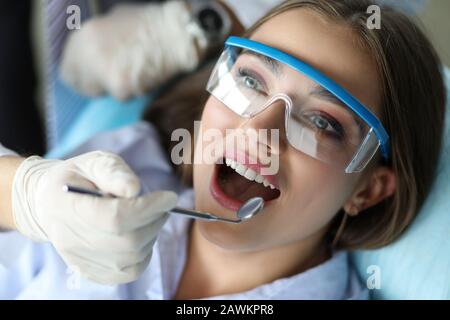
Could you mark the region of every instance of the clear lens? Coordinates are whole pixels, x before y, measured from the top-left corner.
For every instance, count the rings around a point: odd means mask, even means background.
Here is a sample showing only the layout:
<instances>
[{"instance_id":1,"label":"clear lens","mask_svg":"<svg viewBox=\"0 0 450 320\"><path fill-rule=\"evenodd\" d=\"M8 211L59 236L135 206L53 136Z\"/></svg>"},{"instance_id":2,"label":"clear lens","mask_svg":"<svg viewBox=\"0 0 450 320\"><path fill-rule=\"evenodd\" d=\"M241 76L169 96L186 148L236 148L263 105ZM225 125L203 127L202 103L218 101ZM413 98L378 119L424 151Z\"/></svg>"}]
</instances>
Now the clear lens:
<instances>
[{"instance_id":1,"label":"clear lens","mask_svg":"<svg viewBox=\"0 0 450 320\"><path fill-rule=\"evenodd\" d=\"M375 134L373 130L371 129L362 143L360 149L356 153L351 161L348 165L345 171L346 173L359 172L363 170L375 155L380 145L380 143Z\"/></svg>"},{"instance_id":2,"label":"clear lens","mask_svg":"<svg viewBox=\"0 0 450 320\"><path fill-rule=\"evenodd\" d=\"M237 58L235 50L229 48L223 52L210 78L206 89L215 97L240 116L247 117L251 117L260 111L261 105L266 103L268 97L263 97L259 92L251 87L253 84L254 79L241 74L243 71L236 68L235 59Z\"/></svg>"},{"instance_id":3,"label":"clear lens","mask_svg":"<svg viewBox=\"0 0 450 320\"><path fill-rule=\"evenodd\" d=\"M379 146L378 140L366 123L362 120L349 108L342 103L328 91L304 75L288 66L259 54L237 48L228 47L221 56L211 76L206 89L216 98L237 114L247 118L255 116L280 99L285 101L287 109L285 127L288 141L296 149L314 158L329 164L339 166L349 173L361 171L374 155Z\"/></svg>"}]
</instances>

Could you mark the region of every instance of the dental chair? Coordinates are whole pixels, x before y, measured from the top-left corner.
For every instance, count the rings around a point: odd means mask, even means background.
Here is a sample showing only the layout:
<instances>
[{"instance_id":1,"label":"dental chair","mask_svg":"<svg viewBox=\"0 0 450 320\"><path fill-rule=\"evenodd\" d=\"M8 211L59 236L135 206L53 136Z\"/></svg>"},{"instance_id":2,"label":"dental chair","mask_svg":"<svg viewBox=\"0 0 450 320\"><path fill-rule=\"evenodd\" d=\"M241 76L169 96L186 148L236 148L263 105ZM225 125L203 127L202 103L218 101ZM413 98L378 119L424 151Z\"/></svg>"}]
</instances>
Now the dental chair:
<instances>
[{"instance_id":1,"label":"dental chair","mask_svg":"<svg viewBox=\"0 0 450 320\"><path fill-rule=\"evenodd\" d=\"M447 111L444 144L440 160L437 179L431 193L411 227L394 243L381 249L366 251L359 251L351 253L351 258L359 273L361 280L368 283L372 299L450 299L450 113ZM64 121L71 124L67 126L52 126L60 128L57 135L50 132L49 136L59 136L56 146L47 154L47 158L61 158L91 137L98 133L116 129L133 123L140 120L145 109L154 98L153 94L123 103L119 102L109 97L83 100L84 106L76 112L71 112L64 115ZM64 99L77 95L68 88L60 88ZM445 73L448 97L450 101L450 70L446 68Z\"/></svg>"}]
</instances>

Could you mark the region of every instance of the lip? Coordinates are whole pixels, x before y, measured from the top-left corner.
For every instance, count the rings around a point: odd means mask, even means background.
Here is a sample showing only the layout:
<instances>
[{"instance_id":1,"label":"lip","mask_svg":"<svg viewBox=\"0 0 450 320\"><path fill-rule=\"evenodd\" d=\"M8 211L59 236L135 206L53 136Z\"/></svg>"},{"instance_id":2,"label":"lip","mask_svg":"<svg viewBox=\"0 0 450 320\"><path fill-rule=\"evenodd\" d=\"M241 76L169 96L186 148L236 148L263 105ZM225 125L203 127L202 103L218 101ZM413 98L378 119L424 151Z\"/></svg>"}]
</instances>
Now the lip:
<instances>
[{"instance_id":1,"label":"lip","mask_svg":"<svg viewBox=\"0 0 450 320\"><path fill-rule=\"evenodd\" d=\"M257 163L251 163L249 154L240 150L225 150L224 157L235 161L242 164L256 172L268 180L276 189L280 189L277 176L275 175L270 175L262 174L262 170L270 167L259 162L259 158L255 157L256 161L251 161ZM246 163L242 163L242 161L237 161L244 159Z\"/></svg>"}]
</instances>

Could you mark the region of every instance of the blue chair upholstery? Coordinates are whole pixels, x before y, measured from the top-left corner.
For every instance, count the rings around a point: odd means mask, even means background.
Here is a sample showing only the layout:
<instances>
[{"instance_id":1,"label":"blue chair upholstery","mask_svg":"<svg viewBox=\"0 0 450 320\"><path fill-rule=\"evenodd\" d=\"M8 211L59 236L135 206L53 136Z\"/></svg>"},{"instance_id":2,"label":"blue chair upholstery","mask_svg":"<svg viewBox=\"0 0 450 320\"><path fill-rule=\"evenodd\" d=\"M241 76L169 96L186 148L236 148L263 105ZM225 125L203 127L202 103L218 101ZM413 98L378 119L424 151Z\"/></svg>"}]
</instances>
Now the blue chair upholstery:
<instances>
[{"instance_id":1,"label":"blue chair upholstery","mask_svg":"<svg viewBox=\"0 0 450 320\"><path fill-rule=\"evenodd\" d=\"M141 97L125 102L120 102L110 97L105 97L88 100L86 100L86 105L81 107L81 110L74 114L69 115L73 117L71 125L62 132L60 142L51 150L47 153L46 158L53 159L63 158L77 147L92 137L99 133L120 128L127 125L134 123L140 120L145 109L151 102L153 98L151 94L147 96Z\"/></svg>"}]
</instances>

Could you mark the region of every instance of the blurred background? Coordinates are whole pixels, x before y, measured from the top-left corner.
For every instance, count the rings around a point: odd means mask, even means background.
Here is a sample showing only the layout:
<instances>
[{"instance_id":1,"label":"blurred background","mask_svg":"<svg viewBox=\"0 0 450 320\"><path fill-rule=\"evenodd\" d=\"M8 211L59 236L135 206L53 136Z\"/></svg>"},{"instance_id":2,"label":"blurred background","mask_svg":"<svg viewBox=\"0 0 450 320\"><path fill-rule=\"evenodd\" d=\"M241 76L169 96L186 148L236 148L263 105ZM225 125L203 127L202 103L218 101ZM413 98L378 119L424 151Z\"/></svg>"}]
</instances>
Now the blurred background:
<instances>
[{"instance_id":1,"label":"blurred background","mask_svg":"<svg viewBox=\"0 0 450 320\"><path fill-rule=\"evenodd\" d=\"M419 15L424 24L429 35L440 54L443 61L447 66L450 66L450 0L430 0L427 1L423 10Z\"/></svg>"}]
</instances>

